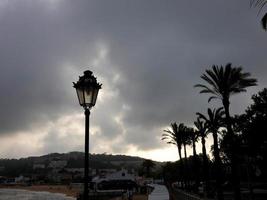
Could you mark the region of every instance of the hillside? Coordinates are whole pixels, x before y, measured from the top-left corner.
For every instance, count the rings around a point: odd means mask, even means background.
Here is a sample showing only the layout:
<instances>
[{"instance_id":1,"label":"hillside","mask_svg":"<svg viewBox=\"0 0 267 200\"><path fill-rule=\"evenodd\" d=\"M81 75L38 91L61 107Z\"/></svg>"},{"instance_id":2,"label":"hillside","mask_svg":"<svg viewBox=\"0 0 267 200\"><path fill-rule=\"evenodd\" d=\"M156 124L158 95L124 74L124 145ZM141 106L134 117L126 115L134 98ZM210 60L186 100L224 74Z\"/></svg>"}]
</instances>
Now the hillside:
<instances>
[{"instance_id":1,"label":"hillside","mask_svg":"<svg viewBox=\"0 0 267 200\"><path fill-rule=\"evenodd\" d=\"M83 168L84 164L84 153L80 152L71 152L69 153L55 153L39 156L17 159L0 159L0 176L17 176L21 174L26 174L34 172L34 165L43 165L47 169L52 161L64 161L66 164L66 168ZM90 168L97 169L119 169L123 168L130 169L136 169L140 168L144 159L139 157L128 156L122 155L100 154L90 154L89 159L89 164Z\"/></svg>"}]
</instances>

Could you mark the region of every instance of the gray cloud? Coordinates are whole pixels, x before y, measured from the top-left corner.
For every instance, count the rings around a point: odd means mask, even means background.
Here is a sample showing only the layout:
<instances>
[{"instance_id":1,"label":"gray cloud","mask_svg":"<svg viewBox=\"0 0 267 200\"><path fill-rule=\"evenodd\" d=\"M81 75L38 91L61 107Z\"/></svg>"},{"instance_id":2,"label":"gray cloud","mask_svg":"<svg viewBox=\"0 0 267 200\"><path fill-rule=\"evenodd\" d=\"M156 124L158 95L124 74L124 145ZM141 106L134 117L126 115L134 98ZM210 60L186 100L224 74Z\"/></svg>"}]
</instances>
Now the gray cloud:
<instances>
[{"instance_id":1,"label":"gray cloud","mask_svg":"<svg viewBox=\"0 0 267 200\"><path fill-rule=\"evenodd\" d=\"M260 28L255 10L249 8L249 2L216 0L212 2L208 1L124 1L120 0L110 1L62 1L58 0L50 1L14 1L0 4L0 70L0 88L1 92L0 105L0 131L0 135L15 134L20 131L38 132L38 127L42 126L63 116L83 111L78 105L72 84L87 66L92 66L92 70L103 84L102 95L92 113L92 126L100 127L98 137L111 142L120 136L125 145L132 144L141 149L149 149L158 148L161 144L157 137L162 133L162 129L173 121L191 124L195 117L195 112L205 112L207 107L207 97L199 94L193 85L200 82L200 76L206 68L213 64L224 65L230 61L235 65L242 65L246 71L250 71L259 81L259 87L255 87L246 94L234 97L231 105L233 113L242 112L250 102L250 95L267 85L266 78L266 34ZM56 129L48 133L44 140L47 145L43 147L45 151L57 145L58 138ZM54 150L67 150L75 147L66 144ZM113 144L113 151L118 152L122 150Z\"/></svg>"}]
</instances>

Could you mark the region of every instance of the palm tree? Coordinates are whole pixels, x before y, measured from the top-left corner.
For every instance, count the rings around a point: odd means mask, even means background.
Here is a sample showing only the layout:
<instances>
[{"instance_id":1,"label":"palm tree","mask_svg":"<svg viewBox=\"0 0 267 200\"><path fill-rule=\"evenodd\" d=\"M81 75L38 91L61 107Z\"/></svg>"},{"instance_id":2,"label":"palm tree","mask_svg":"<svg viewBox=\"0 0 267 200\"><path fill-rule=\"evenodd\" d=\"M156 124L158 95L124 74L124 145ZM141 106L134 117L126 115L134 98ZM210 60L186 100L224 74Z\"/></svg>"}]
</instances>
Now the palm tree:
<instances>
[{"instance_id":1,"label":"palm tree","mask_svg":"<svg viewBox=\"0 0 267 200\"><path fill-rule=\"evenodd\" d=\"M208 86L201 84L194 85L195 87L199 87L203 89L199 93L207 93L212 95L208 101L216 98L221 100L225 111L225 120L227 128L227 134L229 134L232 139L231 144L232 150L231 163L233 183L235 195L236 200L241 200L240 191L240 184L238 172L238 166L237 153L235 152L234 135L232 127L231 118L229 111L230 101L230 96L234 94L239 94L237 93L245 92L247 87L254 86L256 85L257 80L250 77L250 73L246 73L242 72L242 67L232 67L231 62L224 67L222 66L217 66L213 65L211 71L210 69L206 70L206 74L202 74L201 78L208 83Z\"/></svg>"},{"instance_id":2,"label":"palm tree","mask_svg":"<svg viewBox=\"0 0 267 200\"><path fill-rule=\"evenodd\" d=\"M250 0L251 6L258 7L259 7L259 14L262 10L264 6L265 7L267 4L267 0L252 0L251 1ZM261 21L262 26L264 30L267 30L267 13L265 13L262 18Z\"/></svg>"},{"instance_id":3,"label":"palm tree","mask_svg":"<svg viewBox=\"0 0 267 200\"><path fill-rule=\"evenodd\" d=\"M208 133L206 124L205 124L198 116L197 121L194 122L194 124L197 129L197 131L201 138L203 162L203 171L205 184L204 191L206 196L209 188L209 182L208 184L209 176L209 171L208 167L209 167L208 163L208 159L206 151L206 147L205 145L206 141L205 138L206 138Z\"/></svg>"},{"instance_id":4,"label":"palm tree","mask_svg":"<svg viewBox=\"0 0 267 200\"><path fill-rule=\"evenodd\" d=\"M184 166L184 175L185 183L185 187L187 190L189 185L188 178L188 172L189 174L188 165L187 151L186 147L188 144L189 146L191 142L190 139L190 131L188 127L186 126L185 126L181 129L182 137L182 143L184 151L184 159L185 157Z\"/></svg>"},{"instance_id":5,"label":"palm tree","mask_svg":"<svg viewBox=\"0 0 267 200\"><path fill-rule=\"evenodd\" d=\"M193 153L193 177L195 180L195 182L194 189L196 193L199 185L199 164L197 156L196 148L196 144L198 141L200 136L197 131L193 128L188 126L187 131L189 133L190 143L191 147L192 145Z\"/></svg>"},{"instance_id":6,"label":"palm tree","mask_svg":"<svg viewBox=\"0 0 267 200\"><path fill-rule=\"evenodd\" d=\"M188 126L187 131L189 135L190 143L188 144L192 145L193 152L193 156L196 157L197 153L196 152L196 143L197 143L199 139L199 135L200 136L194 128L190 127L189 128Z\"/></svg>"},{"instance_id":7,"label":"palm tree","mask_svg":"<svg viewBox=\"0 0 267 200\"><path fill-rule=\"evenodd\" d=\"M168 129L163 131L167 133L162 134L162 140L167 140L167 144L172 144L177 146L178 150L179 159L182 161L182 156L181 152L182 146L182 132L184 128L184 124L182 123L181 122L178 126L176 122L172 123L171 124L171 130Z\"/></svg>"},{"instance_id":8,"label":"palm tree","mask_svg":"<svg viewBox=\"0 0 267 200\"><path fill-rule=\"evenodd\" d=\"M222 183L222 178L221 173L222 175L221 164L221 160L219 155L218 138L218 133L219 129L223 126L222 117L224 114L223 108L221 107L222 108L210 110L212 109L208 108L208 114L207 118L204 114L198 113L196 114L200 117L199 118L204 120L208 129L208 133L212 133L213 137L214 155L216 171L217 178L216 176L216 182L217 196L219 200L223 200Z\"/></svg>"},{"instance_id":9,"label":"palm tree","mask_svg":"<svg viewBox=\"0 0 267 200\"><path fill-rule=\"evenodd\" d=\"M203 161L204 159L204 165L208 166L208 160L206 151L206 147L205 145L206 141L205 139L207 136L207 127L205 123L204 123L198 116L197 121L194 122L194 124L197 129L197 131L201 138L202 149L203 159L204 157Z\"/></svg>"},{"instance_id":10,"label":"palm tree","mask_svg":"<svg viewBox=\"0 0 267 200\"><path fill-rule=\"evenodd\" d=\"M184 126L182 130L181 128L182 138L182 143L184 151L184 157L186 162L187 160L187 152L186 147L188 144L189 146L191 142L190 139L190 135L189 128L186 126Z\"/></svg>"},{"instance_id":11,"label":"palm tree","mask_svg":"<svg viewBox=\"0 0 267 200\"><path fill-rule=\"evenodd\" d=\"M162 140L167 140L167 144L172 144L177 146L178 152L179 157L181 165L180 166L180 173L182 176L181 178L183 181L184 177L183 178L184 174L183 172L184 170L184 165L181 152L183 142L182 135L185 127L183 123L180 123L178 126L176 122L172 123L171 124L171 130L169 129L163 131L166 132L162 134ZM182 186L183 188L183 183Z\"/></svg>"}]
</instances>

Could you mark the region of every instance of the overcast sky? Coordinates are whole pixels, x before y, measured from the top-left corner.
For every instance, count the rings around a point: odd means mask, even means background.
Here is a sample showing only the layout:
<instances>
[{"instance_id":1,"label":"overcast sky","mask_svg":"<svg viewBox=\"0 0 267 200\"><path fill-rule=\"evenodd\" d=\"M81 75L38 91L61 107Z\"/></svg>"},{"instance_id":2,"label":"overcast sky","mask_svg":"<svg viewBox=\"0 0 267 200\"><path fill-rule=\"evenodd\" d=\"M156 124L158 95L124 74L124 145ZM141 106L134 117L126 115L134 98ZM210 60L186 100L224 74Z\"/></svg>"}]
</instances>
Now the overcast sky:
<instances>
[{"instance_id":1,"label":"overcast sky","mask_svg":"<svg viewBox=\"0 0 267 200\"><path fill-rule=\"evenodd\" d=\"M82 151L84 146L84 118L83 109L79 106L76 94L71 84L86 70L91 70L103 85L96 105L91 111L90 153L106 153L137 155L158 160L174 160L178 158L176 148L166 144L160 140L163 130L175 121L191 125L196 118L195 112L206 112L206 108L221 105L215 102L208 104L208 96L199 94L194 85L201 82L200 75L214 64L224 65L230 62L235 66L243 66L245 71L251 72L252 76L258 79L258 86L249 89L247 93L236 96L231 99L231 114L241 113L250 103L250 96L267 86L267 58L266 54L267 42L267 33L262 30L259 23L261 15L257 16L258 9L249 8L249 0L203 0L199 1L193 0L114 0L110 1L98 0L91 1L75 0L0 0L0 92L0 158L14 158L57 152Z\"/></svg>"}]
</instances>

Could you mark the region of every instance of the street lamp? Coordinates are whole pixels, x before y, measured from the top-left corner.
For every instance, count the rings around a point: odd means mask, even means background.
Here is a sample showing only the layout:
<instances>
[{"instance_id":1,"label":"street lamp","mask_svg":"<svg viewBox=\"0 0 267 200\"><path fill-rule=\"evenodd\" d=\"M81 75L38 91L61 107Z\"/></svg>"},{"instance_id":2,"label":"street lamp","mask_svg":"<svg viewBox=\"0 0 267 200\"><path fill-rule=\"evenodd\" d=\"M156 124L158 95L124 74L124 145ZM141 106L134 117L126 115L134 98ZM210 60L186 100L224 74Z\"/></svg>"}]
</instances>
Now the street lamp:
<instances>
[{"instance_id":1,"label":"street lamp","mask_svg":"<svg viewBox=\"0 0 267 200\"><path fill-rule=\"evenodd\" d=\"M88 70L84 71L84 75L79 77L79 79L75 84L73 81L73 86L76 90L79 102L80 105L84 108L85 112L85 143L84 172L84 200L88 200L89 192L88 188L89 184L89 123L90 109L95 105L97 98L98 92L102 85L97 82L96 77L94 77L92 72Z\"/></svg>"}]
</instances>

